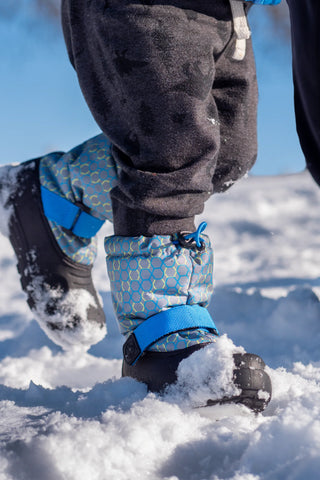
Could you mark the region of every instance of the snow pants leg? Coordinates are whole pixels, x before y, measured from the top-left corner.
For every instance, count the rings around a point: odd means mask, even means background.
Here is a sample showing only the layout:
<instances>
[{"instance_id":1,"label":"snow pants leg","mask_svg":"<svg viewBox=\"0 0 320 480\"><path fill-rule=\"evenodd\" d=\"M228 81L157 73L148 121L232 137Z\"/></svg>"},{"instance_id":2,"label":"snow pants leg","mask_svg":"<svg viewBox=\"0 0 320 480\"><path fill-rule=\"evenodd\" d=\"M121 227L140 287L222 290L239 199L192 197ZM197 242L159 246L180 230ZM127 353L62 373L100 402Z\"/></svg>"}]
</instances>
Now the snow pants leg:
<instances>
[{"instance_id":1,"label":"snow pants leg","mask_svg":"<svg viewBox=\"0 0 320 480\"><path fill-rule=\"evenodd\" d=\"M70 59L77 73L82 92L99 126L113 144L112 154L120 171L117 185L111 192L115 234L124 236L161 235L194 230L194 216L201 213L205 202L211 194L225 190L250 169L256 159L256 115L257 93L255 68L251 44L247 41L247 53L242 61L233 60L235 37L229 0L138 0L62 0L62 17L64 33Z\"/></svg>"},{"instance_id":2,"label":"snow pants leg","mask_svg":"<svg viewBox=\"0 0 320 480\"><path fill-rule=\"evenodd\" d=\"M306 0L302 2L298 0L286 0L289 6L291 19L293 66L294 87L295 95L295 109L297 129L302 149L306 158L307 167L311 173L316 182L320 185L320 91L319 87L320 81L320 32L319 28L320 8L320 3L312 0Z\"/></svg>"}]
</instances>

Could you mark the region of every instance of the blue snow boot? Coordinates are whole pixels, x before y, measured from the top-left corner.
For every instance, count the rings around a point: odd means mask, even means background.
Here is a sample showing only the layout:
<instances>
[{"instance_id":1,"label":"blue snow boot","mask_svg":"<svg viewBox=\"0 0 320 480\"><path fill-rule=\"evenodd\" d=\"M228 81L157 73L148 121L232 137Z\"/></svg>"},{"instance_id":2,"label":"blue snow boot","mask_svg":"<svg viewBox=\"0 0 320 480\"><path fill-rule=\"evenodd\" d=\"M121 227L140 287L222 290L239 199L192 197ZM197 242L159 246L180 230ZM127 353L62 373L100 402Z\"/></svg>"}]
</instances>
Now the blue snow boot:
<instances>
[{"instance_id":1,"label":"blue snow boot","mask_svg":"<svg viewBox=\"0 0 320 480\"><path fill-rule=\"evenodd\" d=\"M92 280L92 266L95 256L96 247L95 236L110 211L103 203L109 203L108 193L116 179L116 171L110 159L110 144L103 135L89 141L66 154L58 152L15 166L5 166L0 168L0 203L2 216L5 220L2 224L2 233L8 236L16 255L18 270L22 287L27 296L27 301L40 326L55 343L66 349L77 347L86 349L103 338L106 332L105 317L101 302ZM97 175L99 179L97 190L102 198L100 203L88 186ZM104 177L100 175L99 169L105 169Z\"/></svg>"},{"instance_id":2,"label":"blue snow boot","mask_svg":"<svg viewBox=\"0 0 320 480\"><path fill-rule=\"evenodd\" d=\"M181 362L195 352L215 342L219 334L207 308L213 289L212 284L213 256L209 238L202 234L205 224L201 224L197 232L148 237L125 237L113 236L105 239L105 247L107 258L107 267L110 280L112 297L121 332L127 337L123 347L123 362L122 375L131 377L146 384L151 391L160 392L177 381L177 370ZM226 402L241 403L256 411L260 411L264 409L271 397L271 383L260 357L252 354L234 354L234 384L241 389L236 396L214 400L207 398L207 405Z\"/></svg>"}]
</instances>

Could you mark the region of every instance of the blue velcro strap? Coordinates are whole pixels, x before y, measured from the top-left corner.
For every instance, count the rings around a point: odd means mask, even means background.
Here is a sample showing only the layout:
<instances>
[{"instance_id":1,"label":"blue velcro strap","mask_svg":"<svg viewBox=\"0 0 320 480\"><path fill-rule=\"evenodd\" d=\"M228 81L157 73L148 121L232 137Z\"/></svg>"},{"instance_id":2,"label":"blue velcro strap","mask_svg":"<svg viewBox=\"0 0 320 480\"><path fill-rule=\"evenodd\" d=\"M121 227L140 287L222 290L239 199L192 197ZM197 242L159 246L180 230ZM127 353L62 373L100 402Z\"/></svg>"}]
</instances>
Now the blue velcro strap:
<instances>
[{"instance_id":1,"label":"blue velcro strap","mask_svg":"<svg viewBox=\"0 0 320 480\"><path fill-rule=\"evenodd\" d=\"M198 305L188 306L190 305L184 305L170 308L151 317L141 323L128 338L124 344L123 349L124 358L129 365L134 365L146 349L158 340L167 335L191 329L206 329L215 335L219 335L218 331L207 309Z\"/></svg>"},{"instance_id":2,"label":"blue velcro strap","mask_svg":"<svg viewBox=\"0 0 320 480\"><path fill-rule=\"evenodd\" d=\"M41 193L44 212L47 218L52 221L65 228L77 236L85 238L90 238L96 235L96 234L104 223L105 222L84 211L81 207L41 186Z\"/></svg>"},{"instance_id":3,"label":"blue velcro strap","mask_svg":"<svg viewBox=\"0 0 320 480\"><path fill-rule=\"evenodd\" d=\"M282 1L280 0L245 0L251 2L255 4L262 5L276 5L280 3Z\"/></svg>"}]
</instances>

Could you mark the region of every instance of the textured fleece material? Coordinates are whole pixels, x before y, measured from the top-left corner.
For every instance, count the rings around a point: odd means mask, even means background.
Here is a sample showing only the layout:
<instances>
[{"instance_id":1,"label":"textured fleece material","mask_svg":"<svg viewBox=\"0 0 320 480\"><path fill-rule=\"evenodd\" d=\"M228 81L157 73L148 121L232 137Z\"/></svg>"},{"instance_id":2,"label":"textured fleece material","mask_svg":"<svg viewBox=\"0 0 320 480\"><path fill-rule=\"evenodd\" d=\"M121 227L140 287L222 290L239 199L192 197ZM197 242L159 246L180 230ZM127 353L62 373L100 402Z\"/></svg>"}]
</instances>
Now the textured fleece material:
<instances>
[{"instance_id":1,"label":"textured fleece material","mask_svg":"<svg viewBox=\"0 0 320 480\"><path fill-rule=\"evenodd\" d=\"M306 0L302 2L298 0L287 0L290 9L292 40L293 64L294 90L295 92L295 108L297 128L302 149L306 158L307 166L316 182L320 185L320 70L320 27L319 23L320 15L320 4L318 1Z\"/></svg>"},{"instance_id":2,"label":"textured fleece material","mask_svg":"<svg viewBox=\"0 0 320 480\"><path fill-rule=\"evenodd\" d=\"M231 11L228 0L135 0L62 0L62 16L64 33L70 59L77 73L82 92L99 126L113 144L113 158L120 169L119 182L111 192L115 234L126 236L169 234L183 230L194 231L194 215L203 212L204 203L212 193L224 191L251 168L256 158L256 115L257 93L255 68L251 43L247 40L247 52L243 61L233 60L235 44Z\"/></svg>"}]
</instances>

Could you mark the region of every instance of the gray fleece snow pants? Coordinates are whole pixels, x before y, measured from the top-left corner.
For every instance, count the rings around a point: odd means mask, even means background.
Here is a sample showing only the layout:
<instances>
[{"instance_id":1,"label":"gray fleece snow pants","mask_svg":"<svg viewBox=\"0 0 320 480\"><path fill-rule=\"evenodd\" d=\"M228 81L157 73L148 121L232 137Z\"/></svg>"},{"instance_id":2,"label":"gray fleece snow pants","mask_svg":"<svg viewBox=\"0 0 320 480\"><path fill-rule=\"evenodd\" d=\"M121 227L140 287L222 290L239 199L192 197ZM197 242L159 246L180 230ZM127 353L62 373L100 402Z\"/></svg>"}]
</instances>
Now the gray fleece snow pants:
<instances>
[{"instance_id":1,"label":"gray fleece snow pants","mask_svg":"<svg viewBox=\"0 0 320 480\"><path fill-rule=\"evenodd\" d=\"M113 144L113 155L120 168L119 183L111 192L115 234L124 236L161 235L194 230L194 216L203 212L204 203L212 193L224 191L251 168L256 158L256 116L257 96L256 75L251 42L247 41L246 57L241 61L234 60L235 37L229 0L62 0L62 23L70 60L76 71L83 94L97 123Z\"/></svg>"}]
</instances>

